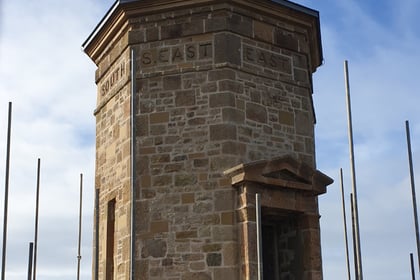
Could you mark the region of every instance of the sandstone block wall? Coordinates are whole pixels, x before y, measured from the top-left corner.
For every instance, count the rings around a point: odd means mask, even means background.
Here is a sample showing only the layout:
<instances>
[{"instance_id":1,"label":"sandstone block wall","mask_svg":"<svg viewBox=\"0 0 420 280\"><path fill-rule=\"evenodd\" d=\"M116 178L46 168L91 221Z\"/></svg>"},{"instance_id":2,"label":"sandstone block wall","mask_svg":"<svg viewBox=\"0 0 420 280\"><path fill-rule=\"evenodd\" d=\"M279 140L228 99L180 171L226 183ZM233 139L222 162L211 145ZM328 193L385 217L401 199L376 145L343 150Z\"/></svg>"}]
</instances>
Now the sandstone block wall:
<instances>
[{"instance_id":1,"label":"sandstone block wall","mask_svg":"<svg viewBox=\"0 0 420 280\"><path fill-rule=\"evenodd\" d=\"M129 32L137 54L137 101L136 122L138 129L136 136L136 152L138 187L136 206L139 222L136 226L136 241L138 275L145 279L238 279L241 275L239 237L236 221L236 193L227 178L222 175L223 171L240 163L270 158L284 154L291 154L313 165L314 159L313 117L306 37L294 31L287 30L287 26L280 28L270 19L232 5L222 4L178 11L132 20L136 28Z\"/></svg>"},{"instance_id":2,"label":"sandstone block wall","mask_svg":"<svg viewBox=\"0 0 420 280\"><path fill-rule=\"evenodd\" d=\"M105 279L107 265L107 251L112 249L115 279L128 279L130 267L130 238L134 238L134 278L147 280L160 279L255 279L244 273L240 221L237 210L240 193L232 185L230 178L223 174L225 170L242 163L271 158L287 154L315 168L314 141L314 114L312 100L311 75L318 65L314 56L311 30L302 20L295 21L296 12L282 9L270 1L199 1L185 1L174 6L172 1L159 0L147 7L147 0L127 7L127 12L118 19L122 22L118 30L112 30L108 44L101 46L95 55L97 65L98 105L95 112L97 120L97 144L96 187L100 190L99 257L99 279ZM113 247L108 244L107 221L110 217L107 206L111 199L115 199L115 241ZM136 55L135 77L130 76L130 52L132 48ZM134 112L130 112L131 84L134 79L136 84ZM134 207L134 224L135 236L130 236L130 207ZM135 121L134 143L130 134L130 117ZM134 182L134 205L130 201L132 179ZM136 164L135 174L130 174L130 160ZM130 154L130 144L134 145L134 155Z\"/></svg>"}]
</instances>

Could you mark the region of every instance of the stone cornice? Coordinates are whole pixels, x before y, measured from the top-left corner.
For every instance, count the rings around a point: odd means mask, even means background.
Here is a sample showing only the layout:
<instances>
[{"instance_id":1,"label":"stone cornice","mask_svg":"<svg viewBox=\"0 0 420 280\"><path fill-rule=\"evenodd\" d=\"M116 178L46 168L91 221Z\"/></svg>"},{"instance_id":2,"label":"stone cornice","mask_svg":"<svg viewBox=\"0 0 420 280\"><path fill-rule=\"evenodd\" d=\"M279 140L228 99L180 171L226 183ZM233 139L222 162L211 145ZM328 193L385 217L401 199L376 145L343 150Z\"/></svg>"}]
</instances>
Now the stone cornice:
<instances>
[{"instance_id":1,"label":"stone cornice","mask_svg":"<svg viewBox=\"0 0 420 280\"><path fill-rule=\"evenodd\" d=\"M307 32L311 51L311 67L314 72L317 67L321 65L323 60L319 24L319 18L316 11L312 10L296 5L296 9L289 5L287 6L272 1L250 0L144 0L142 1L117 1L88 38L82 45L84 51L97 65L103 53L120 32L126 31L129 27L128 20L131 18L163 13L180 9L191 8L206 5L222 4L223 3L232 4L253 11L286 21L302 27Z\"/></svg>"}]
</instances>

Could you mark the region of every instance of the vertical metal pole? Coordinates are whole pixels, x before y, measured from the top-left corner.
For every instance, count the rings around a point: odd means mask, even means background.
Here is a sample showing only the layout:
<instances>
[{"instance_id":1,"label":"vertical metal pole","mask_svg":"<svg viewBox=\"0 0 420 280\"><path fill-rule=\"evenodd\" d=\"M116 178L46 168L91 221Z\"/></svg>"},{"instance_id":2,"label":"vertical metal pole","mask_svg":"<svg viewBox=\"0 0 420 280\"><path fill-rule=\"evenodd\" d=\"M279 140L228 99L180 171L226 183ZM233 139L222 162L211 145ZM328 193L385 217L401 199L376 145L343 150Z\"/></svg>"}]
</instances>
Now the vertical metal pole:
<instances>
[{"instance_id":1,"label":"vertical metal pole","mask_svg":"<svg viewBox=\"0 0 420 280\"><path fill-rule=\"evenodd\" d=\"M1 279L5 280L6 259L7 231L8 206L9 181L9 176L10 154L10 148L11 128L12 106L12 102L9 102L8 113L8 125L7 138L6 161L5 182L5 186L4 209L3 232L2 260L2 264Z\"/></svg>"},{"instance_id":2,"label":"vertical metal pole","mask_svg":"<svg viewBox=\"0 0 420 280\"><path fill-rule=\"evenodd\" d=\"M80 278L80 271L81 253L81 237L82 219L82 202L83 184L83 174L80 174L80 188L79 207L79 222L78 241L78 246L77 265L77 280L81 279Z\"/></svg>"},{"instance_id":3,"label":"vertical metal pole","mask_svg":"<svg viewBox=\"0 0 420 280\"><path fill-rule=\"evenodd\" d=\"M39 208L39 199L40 179L40 166L41 162L40 158L38 158L37 171L37 179L36 196L36 200L35 219L35 227L34 246L34 253L33 272L33 280L37 279L36 278L37 260L38 236L38 232Z\"/></svg>"},{"instance_id":4,"label":"vertical metal pole","mask_svg":"<svg viewBox=\"0 0 420 280\"><path fill-rule=\"evenodd\" d=\"M416 239L417 251L417 256L418 260L419 270L420 272L420 244L419 231L419 227L417 209L416 195L415 186L414 173L413 169L412 152L411 148L410 131L409 124L408 120L405 122L406 126L406 131L407 141L408 153L409 163L410 177L411 185L412 199L414 218Z\"/></svg>"},{"instance_id":5,"label":"vertical metal pole","mask_svg":"<svg viewBox=\"0 0 420 280\"><path fill-rule=\"evenodd\" d=\"M97 187L95 190L95 234L94 239L95 239L94 266L94 280L98 280L99 266L99 190Z\"/></svg>"},{"instance_id":6,"label":"vertical metal pole","mask_svg":"<svg viewBox=\"0 0 420 280\"><path fill-rule=\"evenodd\" d=\"M357 259L356 240L355 225L354 206L353 194L350 194L351 211L352 223L352 228L353 246L354 261L355 275L355 280L359 280L359 276L357 272L357 263L358 265Z\"/></svg>"},{"instance_id":7,"label":"vertical metal pole","mask_svg":"<svg viewBox=\"0 0 420 280\"><path fill-rule=\"evenodd\" d=\"M131 63L130 67L131 87L131 97L130 101L131 113L130 119L131 133L131 170L131 190L130 194L131 206L131 218L130 225L131 229L130 260L130 279L134 279L134 260L135 254L134 250L135 246L135 232L134 228L135 214L135 186L136 178L135 174L136 170L135 163L135 147L136 143L135 122L134 123L136 113L135 109L136 81L136 55L133 47L131 50Z\"/></svg>"},{"instance_id":8,"label":"vertical metal pole","mask_svg":"<svg viewBox=\"0 0 420 280\"><path fill-rule=\"evenodd\" d=\"M348 276L348 280L352 279L351 278L350 268L349 253L348 242L347 223L346 214L345 199L344 192L343 173L342 168L340 168L340 180L342 199L342 208L343 216L344 232L345 246L346 260Z\"/></svg>"},{"instance_id":9,"label":"vertical metal pole","mask_svg":"<svg viewBox=\"0 0 420 280\"><path fill-rule=\"evenodd\" d=\"M348 130L350 157L351 166L352 186L353 198L354 210L355 224L354 222L355 230L355 236L357 260L357 274L359 280L363 280L362 264L361 255L361 246L360 237L359 222L358 207L357 198L356 175L355 169L354 150L353 140L352 119L351 110L350 89L349 85L348 64L347 60L345 60L344 65L345 74L346 94L347 107L348 119Z\"/></svg>"},{"instance_id":10,"label":"vertical metal pole","mask_svg":"<svg viewBox=\"0 0 420 280\"><path fill-rule=\"evenodd\" d=\"M262 241L261 220L261 208L260 195L258 192L256 195L256 219L257 239L257 251L258 271L258 280L262 280L263 278L263 272L262 251Z\"/></svg>"},{"instance_id":11,"label":"vertical metal pole","mask_svg":"<svg viewBox=\"0 0 420 280\"><path fill-rule=\"evenodd\" d=\"M30 242L29 245L29 253L28 268L28 272L27 276L28 275L27 279L30 280L32 279L32 272L33 256L33 244L34 246L33 242Z\"/></svg>"},{"instance_id":12,"label":"vertical metal pole","mask_svg":"<svg viewBox=\"0 0 420 280\"><path fill-rule=\"evenodd\" d=\"M415 280L415 271L414 264L413 253L410 253L410 260L411 270L412 280Z\"/></svg>"}]
</instances>

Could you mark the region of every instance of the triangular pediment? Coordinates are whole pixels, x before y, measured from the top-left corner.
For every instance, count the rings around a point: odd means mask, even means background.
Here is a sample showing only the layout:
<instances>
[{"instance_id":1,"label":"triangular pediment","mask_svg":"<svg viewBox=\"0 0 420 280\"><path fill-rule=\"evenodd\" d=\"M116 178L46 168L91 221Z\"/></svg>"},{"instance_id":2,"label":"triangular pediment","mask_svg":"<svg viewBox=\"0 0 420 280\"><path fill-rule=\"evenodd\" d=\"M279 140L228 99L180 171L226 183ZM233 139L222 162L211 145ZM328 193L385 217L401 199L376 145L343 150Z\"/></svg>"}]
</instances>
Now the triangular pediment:
<instances>
[{"instance_id":1,"label":"triangular pediment","mask_svg":"<svg viewBox=\"0 0 420 280\"><path fill-rule=\"evenodd\" d=\"M309 182L304 178L297 175L291 171L286 168L279 170L264 174L261 174L262 176L270 178L283 180L288 181L293 181L302 183L307 184L311 183Z\"/></svg>"},{"instance_id":2,"label":"triangular pediment","mask_svg":"<svg viewBox=\"0 0 420 280\"><path fill-rule=\"evenodd\" d=\"M235 186L247 181L262 184L268 187L286 188L309 192L315 195L321 194L326 192L326 186L334 182L331 178L301 161L298 160L290 156L284 156L268 160L257 161L239 165L225 171L225 175L230 176L232 180L232 185Z\"/></svg>"}]
</instances>

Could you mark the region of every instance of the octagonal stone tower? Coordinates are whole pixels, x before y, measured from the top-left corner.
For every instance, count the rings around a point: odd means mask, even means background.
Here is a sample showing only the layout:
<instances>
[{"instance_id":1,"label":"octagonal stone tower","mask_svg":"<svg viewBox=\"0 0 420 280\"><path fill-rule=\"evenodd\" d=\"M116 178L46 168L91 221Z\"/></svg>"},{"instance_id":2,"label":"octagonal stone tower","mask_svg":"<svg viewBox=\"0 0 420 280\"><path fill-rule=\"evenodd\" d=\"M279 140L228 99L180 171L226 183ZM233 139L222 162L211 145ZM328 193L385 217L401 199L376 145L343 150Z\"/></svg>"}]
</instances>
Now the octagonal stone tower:
<instances>
[{"instance_id":1,"label":"octagonal stone tower","mask_svg":"<svg viewBox=\"0 0 420 280\"><path fill-rule=\"evenodd\" d=\"M322 279L319 219L317 198L333 180L315 169L314 130L315 117L312 99L312 74L322 61L318 12L285 0L118 0L82 46L84 50L97 66L96 151L96 201L95 210L94 279L188 280L209 279L257 279L258 267L264 274L264 279ZM259 267L257 250L260 244L262 260ZM255 194L261 195L261 206L255 202ZM261 220L255 215L256 207L261 211ZM257 240L257 230L262 229L262 236Z\"/></svg>"}]
</instances>

